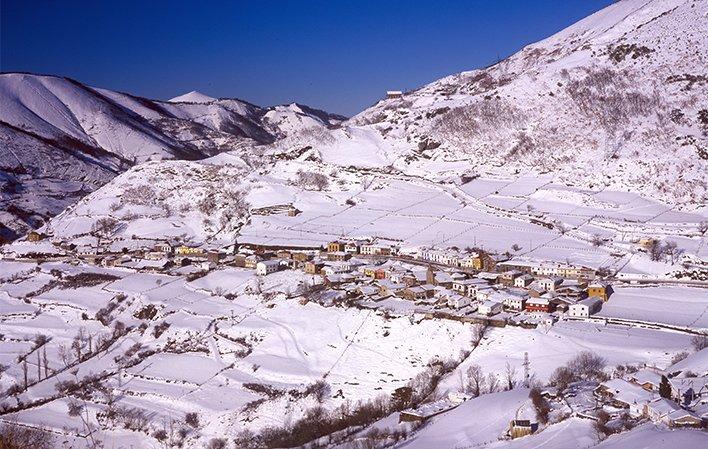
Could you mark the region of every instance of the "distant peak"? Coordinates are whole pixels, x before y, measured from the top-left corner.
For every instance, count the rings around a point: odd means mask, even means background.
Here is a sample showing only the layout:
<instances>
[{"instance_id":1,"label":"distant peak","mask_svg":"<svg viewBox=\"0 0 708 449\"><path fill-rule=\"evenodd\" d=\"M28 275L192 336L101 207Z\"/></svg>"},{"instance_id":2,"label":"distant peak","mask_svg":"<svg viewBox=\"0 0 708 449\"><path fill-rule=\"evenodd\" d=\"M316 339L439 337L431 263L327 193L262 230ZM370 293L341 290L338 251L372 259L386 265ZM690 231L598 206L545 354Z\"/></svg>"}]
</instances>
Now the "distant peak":
<instances>
[{"instance_id":1,"label":"distant peak","mask_svg":"<svg viewBox=\"0 0 708 449\"><path fill-rule=\"evenodd\" d=\"M217 99L196 91L191 91L191 92L175 97L169 100L169 102L177 103L181 102L196 103L208 103L216 100Z\"/></svg>"}]
</instances>

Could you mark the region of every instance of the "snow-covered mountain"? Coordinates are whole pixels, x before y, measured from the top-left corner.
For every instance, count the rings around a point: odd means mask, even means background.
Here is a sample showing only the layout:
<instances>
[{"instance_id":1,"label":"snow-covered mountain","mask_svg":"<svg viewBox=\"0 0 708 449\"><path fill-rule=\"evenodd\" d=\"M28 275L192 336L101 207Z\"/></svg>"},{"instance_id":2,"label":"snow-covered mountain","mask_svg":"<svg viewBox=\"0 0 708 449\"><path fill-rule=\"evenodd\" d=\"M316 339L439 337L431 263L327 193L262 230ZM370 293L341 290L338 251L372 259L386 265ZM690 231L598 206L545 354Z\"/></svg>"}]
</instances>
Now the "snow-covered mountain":
<instances>
[{"instance_id":1,"label":"snow-covered mountain","mask_svg":"<svg viewBox=\"0 0 708 449\"><path fill-rule=\"evenodd\" d=\"M343 117L297 105L263 108L237 99L214 99L203 94L192 92L166 102L147 99L104 89L93 88L68 78L17 73L0 74L0 179L2 183L0 202L1 231L5 238L12 238L19 231L36 226L136 163L154 159L198 160L225 151L237 151L258 145L270 143L307 127L326 128L342 121Z\"/></svg>"},{"instance_id":2,"label":"snow-covered mountain","mask_svg":"<svg viewBox=\"0 0 708 449\"><path fill-rule=\"evenodd\" d=\"M549 38L527 46L509 58L486 68L452 75L396 98L383 100L352 118L316 146L325 161L348 165L392 165L401 171L442 180L451 174L498 174L504 176L529 173L552 173L565 184L597 190L611 188L643 193L674 205L689 206L705 202L708 149L708 37L708 2L692 0L624 0L609 6Z\"/></svg>"}]
</instances>

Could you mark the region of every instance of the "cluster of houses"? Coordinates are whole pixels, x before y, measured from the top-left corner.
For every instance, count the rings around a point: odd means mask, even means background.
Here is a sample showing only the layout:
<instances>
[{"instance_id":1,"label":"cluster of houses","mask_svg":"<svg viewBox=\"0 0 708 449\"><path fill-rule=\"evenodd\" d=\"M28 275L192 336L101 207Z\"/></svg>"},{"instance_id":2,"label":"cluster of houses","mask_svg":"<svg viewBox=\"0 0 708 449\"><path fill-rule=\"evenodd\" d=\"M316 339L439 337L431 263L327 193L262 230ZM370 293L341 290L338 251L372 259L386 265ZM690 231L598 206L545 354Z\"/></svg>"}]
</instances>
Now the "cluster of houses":
<instances>
[{"instance_id":1,"label":"cluster of houses","mask_svg":"<svg viewBox=\"0 0 708 449\"><path fill-rule=\"evenodd\" d=\"M397 247L376 242L351 240L329 242L320 249L300 250L257 251L252 254L236 254L234 265L254 269L260 275L267 275L283 269L299 269L308 274L321 276L323 283L332 289L342 291L346 297L375 303L392 299L407 301L429 309L441 309L457 315L480 315L489 317L504 313L529 312L539 314L563 313L570 317L589 317L600 310L603 302L608 300L612 290L609 284L594 279L594 271L588 268L564 264L539 263L508 260L502 256L492 255L481 251L462 255L455 252L424 249L413 256L400 255Z\"/></svg>"},{"instance_id":2,"label":"cluster of houses","mask_svg":"<svg viewBox=\"0 0 708 449\"><path fill-rule=\"evenodd\" d=\"M626 412L633 418L645 417L656 423L661 423L671 427L701 427L708 424L708 376L688 377L679 377L671 378L667 373L655 368L645 368L628 375L624 378L615 378L602 383L594 390L595 397L607 408ZM665 391L662 395L662 381Z\"/></svg>"},{"instance_id":3,"label":"cluster of houses","mask_svg":"<svg viewBox=\"0 0 708 449\"><path fill-rule=\"evenodd\" d=\"M456 315L478 315L489 317L501 314L560 314L572 318L586 318L598 312L611 295L611 286L595 279L595 270L577 265L514 259L480 250L464 252L424 248L413 254L400 254L397 246L370 240L331 241L321 247L294 249L241 246L241 252L204 245L191 245L177 241L152 240L139 238L102 241L94 236L84 236L68 242L53 242L55 246L86 261L109 267L122 267L145 271L163 271L190 265L207 270L220 264L254 269L258 275L265 276L286 269L295 269L314 276L320 276L324 284L350 298L376 303L386 300L402 300L431 311L439 310ZM30 233L27 240L40 241L43 236Z\"/></svg>"},{"instance_id":4,"label":"cluster of houses","mask_svg":"<svg viewBox=\"0 0 708 449\"><path fill-rule=\"evenodd\" d=\"M204 270L213 268L220 264L229 263L233 256L228 256L224 249L206 244L191 244L177 240L152 239L135 237L128 239L103 239L90 235L78 237L69 241L58 240L32 230L28 235L26 241L32 243L24 253L4 252L3 257L21 260L25 259L50 260L57 258L61 259L70 256L87 263L109 267L121 267L144 271L161 272L187 266Z\"/></svg>"}]
</instances>

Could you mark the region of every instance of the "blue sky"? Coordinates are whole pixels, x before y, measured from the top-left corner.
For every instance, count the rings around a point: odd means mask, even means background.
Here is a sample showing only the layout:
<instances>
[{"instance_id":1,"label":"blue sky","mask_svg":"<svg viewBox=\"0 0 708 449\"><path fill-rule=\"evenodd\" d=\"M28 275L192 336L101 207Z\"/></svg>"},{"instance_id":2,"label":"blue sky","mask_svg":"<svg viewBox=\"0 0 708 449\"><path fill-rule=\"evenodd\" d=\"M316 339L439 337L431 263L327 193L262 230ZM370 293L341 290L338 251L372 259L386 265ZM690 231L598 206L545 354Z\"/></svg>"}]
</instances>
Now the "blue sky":
<instances>
[{"instance_id":1,"label":"blue sky","mask_svg":"<svg viewBox=\"0 0 708 449\"><path fill-rule=\"evenodd\" d=\"M260 105L300 102L349 116L374 103L388 89L412 89L454 72L482 67L513 53L525 45L550 35L609 4L613 0L554 0L342 1L159 1L0 0L0 70L54 74L72 77L89 85L123 91L151 98L167 99L194 89L215 97L238 97Z\"/></svg>"}]
</instances>

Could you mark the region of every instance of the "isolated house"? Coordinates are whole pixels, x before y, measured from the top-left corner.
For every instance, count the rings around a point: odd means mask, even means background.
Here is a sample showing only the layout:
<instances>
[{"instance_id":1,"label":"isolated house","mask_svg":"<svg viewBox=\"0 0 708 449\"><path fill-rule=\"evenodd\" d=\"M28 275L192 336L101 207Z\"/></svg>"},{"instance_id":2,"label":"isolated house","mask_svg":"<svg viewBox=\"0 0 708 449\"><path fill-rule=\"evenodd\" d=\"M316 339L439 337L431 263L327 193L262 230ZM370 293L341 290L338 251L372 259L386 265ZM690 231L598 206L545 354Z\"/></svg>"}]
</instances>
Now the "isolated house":
<instances>
[{"instance_id":1,"label":"isolated house","mask_svg":"<svg viewBox=\"0 0 708 449\"><path fill-rule=\"evenodd\" d=\"M386 92L386 98L389 99L399 99L403 98L403 94L402 91L396 90L390 90Z\"/></svg>"},{"instance_id":2,"label":"isolated house","mask_svg":"<svg viewBox=\"0 0 708 449\"><path fill-rule=\"evenodd\" d=\"M417 421L421 422L455 408L464 401L451 397L433 402L426 403L413 408L406 409L400 412L399 417L399 422L413 422Z\"/></svg>"},{"instance_id":3,"label":"isolated house","mask_svg":"<svg viewBox=\"0 0 708 449\"><path fill-rule=\"evenodd\" d=\"M510 422L509 429L509 436L513 439L518 438L532 434L537 428L537 423L533 423L529 420L521 419L515 419Z\"/></svg>"}]
</instances>

